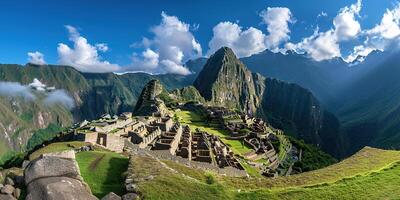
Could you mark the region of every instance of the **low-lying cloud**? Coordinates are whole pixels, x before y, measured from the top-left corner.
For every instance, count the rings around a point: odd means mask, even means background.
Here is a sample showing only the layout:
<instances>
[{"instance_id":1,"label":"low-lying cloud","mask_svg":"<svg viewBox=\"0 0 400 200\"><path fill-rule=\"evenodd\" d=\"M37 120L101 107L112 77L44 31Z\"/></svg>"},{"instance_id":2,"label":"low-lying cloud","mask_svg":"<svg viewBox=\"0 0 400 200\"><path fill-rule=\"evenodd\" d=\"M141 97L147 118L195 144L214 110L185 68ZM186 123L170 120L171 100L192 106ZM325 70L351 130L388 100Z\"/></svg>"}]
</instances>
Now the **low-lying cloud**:
<instances>
[{"instance_id":1,"label":"low-lying cloud","mask_svg":"<svg viewBox=\"0 0 400 200\"><path fill-rule=\"evenodd\" d=\"M0 96L11 97L22 97L26 101L33 101L38 99L39 95L44 96L43 100L44 104L48 106L52 106L58 104L62 105L69 109L73 109L75 105L74 100L65 90L59 89L54 89L54 87L48 87L43 83L36 78L31 83L27 85L23 85L17 82L10 82L0 81Z\"/></svg>"},{"instance_id":2,"label":"low-lying cloud","mask_svg":"<svg viewBox=\"0 0 400 200\"><path fill-rule=\"evenodd\" d=\"M49 105L61 104L68 108L68 109L72 109L75 105L74 100L63 90L54 90L56 91L49 92L43 102Z\"/></svg>"},{"instance_id":3,"label":"low-lying cloud","mask_svg":"<svg viewBox=\"0 0 400 200\"><path fill-rule=\"evenodd\" d=\"M22 97L26 100L32 100L36 99L36 97L32 92L32 91L29 86L23 85L19 84L21 83L15 82L5 82L1 81L0 84L0 96L15 97Z\"/></svg>"}]
</instances>

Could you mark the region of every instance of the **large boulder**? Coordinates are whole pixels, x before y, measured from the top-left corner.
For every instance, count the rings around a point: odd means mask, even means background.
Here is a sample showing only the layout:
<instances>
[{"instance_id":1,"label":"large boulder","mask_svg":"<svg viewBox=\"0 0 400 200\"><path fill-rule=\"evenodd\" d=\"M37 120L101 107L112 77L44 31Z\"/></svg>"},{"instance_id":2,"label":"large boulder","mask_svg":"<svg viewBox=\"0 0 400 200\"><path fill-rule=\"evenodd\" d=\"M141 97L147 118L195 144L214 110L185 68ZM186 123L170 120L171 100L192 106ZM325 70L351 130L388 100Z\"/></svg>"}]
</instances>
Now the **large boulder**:
<instances>
[{"instance_id":1,"label":"large boulder","mask_svg":"<svg viewBox=\"0 0 400 200\"><path fill-rule=\"evenodd\" d=\"M11 195L7 194L0 194L0 200L16 200L16 198Z\"/></svg>"},{"instance_id":2,"label":"large boulder","mask_svg":"<svg viewBox=\"0 0 400 200\"><path fill-rule=\"evenodd\" d=\"M26 199L31 200L41 199L42 200L58 200L81 199L95 200L97 198L91 194L90 189L81 177L79 168L75 159L75 155L74 151L65 151L67 152L45 154L34 160L29 163L24 172L25 176L25 181L28 193Z\"/></svg>"},{"instance_id":3,"label":"large boulder","mask_svg":"<svg viewBox=\"0 0 400 200\"><path fill-rule=\"evenodd\" d=\"M26 168L24 172L25 176L25 181L26 185L37 179L48 177L67 177L82 180L78 166L75 159L60 157L50 156L46 155L48 156L43 156L37 159L32 161Z\"/></svg>"},{"instance_id":4,"label":"large boulder","mask_svg":"<svg viewBox=\"0 0 400 200\"><path fill-rule=\"evenodd\" d=\"M94 200L98 199L92 195L87 189L85 185L80 181L72 178L66 177L50 177L38 179L28 185L28 194L25 200L66 200L77 199Z\"/></svg>"}]
</instances>

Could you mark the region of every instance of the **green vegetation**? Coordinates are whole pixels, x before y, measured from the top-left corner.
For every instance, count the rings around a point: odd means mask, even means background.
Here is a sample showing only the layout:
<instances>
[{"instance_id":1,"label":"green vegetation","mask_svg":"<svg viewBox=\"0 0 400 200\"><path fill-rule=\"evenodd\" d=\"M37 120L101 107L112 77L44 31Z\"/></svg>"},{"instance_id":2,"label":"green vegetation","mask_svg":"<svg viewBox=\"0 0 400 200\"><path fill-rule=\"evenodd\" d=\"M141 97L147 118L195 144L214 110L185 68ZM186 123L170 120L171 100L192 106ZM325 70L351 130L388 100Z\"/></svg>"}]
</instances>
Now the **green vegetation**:
<instances>
[{"instance_id":1,"label":"green vegetation","mask_svg":"<svg viewBox=\"0 0 400 200\"><path fill-rule=\"evenodd\" d=\"M302 158L301 162L296 162L293 166L299 168L304 172L323 168L328 166L338 161L328 154L321 151L321 150L314 146L305 144L304 141L295 139L291 137L289 137L290 142L297 148L302 151Z\"/></svg>"},{"instance_id":2,"label":"green vegetation","mask_svg":"<svg viewBox=\"0 0 400 200\"><path fill-rule=\"evenodd\" d=\"M32 149L36 146L41 144L45 141L49 140L55 137L55 135L62 131L62 127L59 126L59 125L52 123L50 123L47 128L43 129L40 129L34 132L32 136L28 141L26 147L27 150L31 150Z\"/></svg>"},{"instance_id":3,"label":"green vegetation","mask_svg":"<svg viewBox=\"0 0 400 200\"><path fill-rule=\"evenodd\" d=\"M117 153L112 152L100 151L89 151L87 152L81 152L76 155L76 158L80 168L82 176L84 180L90 187L94 195L101 198L111 192L121 195L124 193L124 172L126 172L128 164L128 158L121 155Z\"/></svg>"},{"instance_id":4,"label":"green vegetation","mask_svg":"<svg viewBox=\"0 0 400 200\"><path fill-rule=\"evenodd\" d=\"M73 142L59 142L50 144L44 147L37 150L29 155L29 160L32 160L38 157L42 154L62 151L75 149L84 146L88 145L88 143L75 141L71 141Z\"/></svg>"},{"instance_id":5,"label":"green vegetation","mask_svg":"<svg viewBox=\"0 0 400 200\"><path fill-rule=\"evenodd\" d=\"M228 136L228 132L225 130L215 127L211 127L207 125L199 114L195 112L183 110L179 110L175 112L176 119L177 117L181 123L184 124L189 125L191 129L195 129L197 128L201 130L205 131L211 134L219 136L223 142L225 142L232 150L235 154L243 155L244 154L252 151L252 149L245 144L238 140L229 140L224 137Z\"/></svg>"},{"instance_id":6,"label":"green vegetation","mask_svg":"<svg viewBox=\"0 0 400 200\"><path fill-rule=\"evenodd\" d=\"M388 151L371 148L365 148L355 155L341 162L326 168L288 177L268 178L241 178L229 177L213 174L213 179L212 184L208 184L210 178L208 173L197 169L195 170L186 166L170 161L163 161L169 168L164 167L161 163L149 157L141 156L135 157L133 172L142 176L157 175L154 179L146 181L139 182L139 189L144 199L185 199L189 196L193 199L398 199L400 192L398 188L400 177L400 152L396 151ZM171 174L170 168L177 172Z\"/></svg>"}]
</instances>

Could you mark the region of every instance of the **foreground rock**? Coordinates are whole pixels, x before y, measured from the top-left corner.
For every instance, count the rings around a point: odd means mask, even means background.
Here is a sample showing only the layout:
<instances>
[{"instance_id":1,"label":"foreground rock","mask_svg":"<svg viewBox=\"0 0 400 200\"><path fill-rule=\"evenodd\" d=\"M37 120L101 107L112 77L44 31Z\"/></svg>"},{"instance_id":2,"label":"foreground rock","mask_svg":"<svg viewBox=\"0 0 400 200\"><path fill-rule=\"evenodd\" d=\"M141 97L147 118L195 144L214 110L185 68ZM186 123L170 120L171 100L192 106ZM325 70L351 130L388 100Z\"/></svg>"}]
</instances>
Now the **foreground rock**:
<instances>
[{"instance_id":1,"label":"foreground rock","mask_svg":"<svg viewBox=\"0 0 400 200\"><path fill-rule=\"evenodd\" d=\"M45 154L29 163L25 170L25 183L27 186L27 195L26 200L35 200L39 199L44 200L67 200L76 199L95 200L97 198L91 194L90 188L84 182L80 174L79 168L75 160L75 153L72 151L66 151L66 152L50 154Z\"/></svg>"}]
</instances>

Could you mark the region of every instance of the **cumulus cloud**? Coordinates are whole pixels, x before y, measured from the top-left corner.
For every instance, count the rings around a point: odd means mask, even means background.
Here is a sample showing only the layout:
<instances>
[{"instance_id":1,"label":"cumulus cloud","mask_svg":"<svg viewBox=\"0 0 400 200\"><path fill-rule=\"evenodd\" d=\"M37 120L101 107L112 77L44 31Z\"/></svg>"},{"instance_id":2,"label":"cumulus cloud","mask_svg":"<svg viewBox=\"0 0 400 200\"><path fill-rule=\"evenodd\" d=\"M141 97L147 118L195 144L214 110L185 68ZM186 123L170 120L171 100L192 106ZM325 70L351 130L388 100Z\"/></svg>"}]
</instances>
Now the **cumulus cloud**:
<instances>
[{"instance_id":1,"label":"cumulus cloud","mask_svg":"<svg viewBox=\"0 0 400 200\"><path fill-rule=\"evenodd\" d=\"M263 21L267 26L267 30L269 34L266 38L266 44L267 48L273 51L278 51L279 45L283 42L288 41L286 40L290 39L289 35L290 31L288 24L295 22L293 21L291 12L288 8L284 7L268 7L267 9L261 12L260 16L262 17Z\"/></svg>"},{"instance_id":2,"label":"cumulus cloud","mask_svg":"<svg viewBox=\"0 0 400 200\"><path fill-rule=\"evenodd\" d=\"M361 27L359 23L356 19L356 16L358 16L362 6L361 1L362 0L358 0L355 4L342 8L335 17L333 21L333 28L330 29L324 32L319 32L318 27L314 32L314 34L310 36L305 38L300 42L296 44L291 43L287 43L285 46L286 49L293 50L297 52L304 52L308 53L310 57L317 61L327 60L336 57L342 57L339 42L344 41L355 38L361 33Z\"/></svg>"},{"instance_id":3,"label":"cumulus cloud","mask_svg":"<svg viewBox=\"0 0 400 200\"><path fill-rule=\"evenodd\" d=\"M162 19L160 24L151 28L150 32L154 34L154 38L144 38L140 44L142 46L146 48L140 55L133 55L133 62L129 68L129 70L136 71L142 71L152 73L172 73L184 75L190 74L189 70L182 65L188 59L196 58L202 55L202 50L201 46L197 41L191 31L191 26L181 21L175 16L167 15L164 11L161 14ZM193 28L198 28L198 26L194 26ZM133 45L138 47L138 44Z\"/></svg>"},{"instance_id":4,"label":"cumulus cloud","mask_svg":"<svg viewBox=\"0 0 400 200\"><path fill-rule=\"evenodd\" d=\"M21 85L20 83L16 82L7 82L1 81L0 84L0 96L13 97L22 97L26 100L33 100L37 97L32 93L32 91L29 87L25 85Z\"/></svg>"},{"instance_id":5,"label":"cumulus cloud","mask_svg":"<svg viewBox=\"0 0 400 200\"><path fill-rule=\"evenodd\" d=\"M305 52L309 54L311 58L317 61L327 60L332 58L341 56L339 45L337 39L333 30L331 30L324 32L319 32L317 28L313 35L309 37L305 38L299 43L296 44L290 43L285 44L286 49L295 50L296 52L303 53Z\"/></svg>"},{"instance_id":6,"label":"cumulus cloud","mask_svg":"<svg viewBox=\"0 0 400 200\"><path fill-rule=\"evenodd\" d=\"M238 24L230 22L222 22L218 24L213 28L213 36L209 43L209 50L207 54L210 55L220 48L224 46L230 47L235 53L239 57L245 57L266 50L265 40L266 36L259 30L255 28L251 27L245 30L243 30Z\"/></svg>"},{"instance_id":7,"label":"cumulus cloud","mask_svg":"<svg viewBox=\"0 0 400 200\"><path fill-rule=\"evenodd\" d=\"M359 57L365 57L371 52L375 50L383 51L389 49L398 49L400 42L400 3L397 3L393 9L387 9L383 15L380 23L376 25L372 28L368 30L364 30L362 34L366 37L364 43L364 44L354 47L353 51L346 59L347 62L352 62Z\"/></svg>"},{"instance_id":8,"label":"cumulus cloud","mask_svg":"<svg viewBox=\"0 0 400 200\"><path fill-rule=\"evenodd\" d=\"M55 90L48 93L44 100L44 103L47 105L51 105L60 104L68 108L68 109L72 109L75 105L73 98L67 94L64 90Z\"/></svg>"},{"instance_id":9,"label":"cumulus cloud","mask_svg":"<svg viewBox=\"0 0 400 200\"><path fill-rule=\"evenodd\" d=\"M73 47L69 47L68 45L63 43L59 43L57 48L59 59L59 64L65 65L69 65L76 68L78 70L84 72L109 72L118 71L120 68L117 64L112 64L107 61L102 60L97 51L101 51L103 52L108 50L108 46L104 43L100 43L94 46L89 43L86 38L82 37L75 27L68 25L65 26L69 33L69 40L73 43Z\"/></svg>"},{"instance_id":10,"label":"cumulus cloud","mask_svg":"<svg viewBox=\"0 0 400 200\"><path fill-rule=\"evenodd\" d=\"M370 30L366 31L368 35L376 36L381 37L385 39L392 39L397 38L400 34L400 26L399 28L400 22L400 3L398 3L396 7L391 10L387 9L382 18L380 23Z\"/></svg>"},{"instance_id":11,"label":"cumulus cloud","mask_svg":"<svg viewBox=\"0 0 400 200\"><path fill-rule=\"evenodd\" d=\"M28 52L28 62L34 64L42 65L46 64L45 60L44 59L44 55L41 53L37 51L33 52Z\"/></svg>"},{"instance_id":12,"label":"cumulus cloud","mask_svg":"<svg viewBox=\"0 0 400 200\"><path fill-rule=\"evenodd\" d=\"M334 29L336 36L339 41L351 39L355 37L360 33L361 29L360 23L354 18L360 13L361 9L361 0L358 0L357 3L353 4L349 7L345 7L340 10L338 14L334 19L333 22L335 29Z\"/></svg>"}]
</instances>

